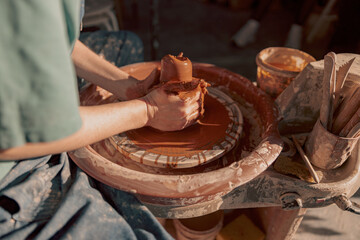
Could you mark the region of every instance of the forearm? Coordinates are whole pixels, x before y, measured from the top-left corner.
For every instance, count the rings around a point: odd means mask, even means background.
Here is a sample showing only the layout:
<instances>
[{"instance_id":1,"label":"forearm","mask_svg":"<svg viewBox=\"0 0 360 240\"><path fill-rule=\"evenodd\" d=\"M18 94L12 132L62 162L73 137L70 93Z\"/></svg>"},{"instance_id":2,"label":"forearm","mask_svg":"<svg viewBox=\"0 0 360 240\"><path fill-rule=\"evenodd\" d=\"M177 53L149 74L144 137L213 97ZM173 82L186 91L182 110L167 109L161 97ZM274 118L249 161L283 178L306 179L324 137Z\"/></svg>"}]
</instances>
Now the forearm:
<instances>
[{"instance_id":1,"label":"forearm","mask_svg":"<svg viewBox=\"0 0 360 240\"><path fill-rule=\"evenodd\" d=\"M117 96L123 100L128 100L127 91L129 87L138 82L139 81L132 77L130 75L99 56L78 40L77 40L72 53L72 59L74 63L77 75L82 78L103 88L113 93ZM121 86L119 83L120 80Z\"/></svg>"},{"instance_id":2,"label":"forearm","mask_svg":"<svg viewBox=\"0 0 360 240\"><path fill-rule=\"evenodd\" d=\"M142 100L133 100L131 101L87 107L79 107L82 120L82 126L79 131L65 138L51 142L41 143L29 143L22 146L4 150L0 150L0 160L14 160L23 159L69 151L94 143L111 136L128 130L142 127L146 125L147 121L147 110L146 103Z\"/></svg>"}]
</instances>

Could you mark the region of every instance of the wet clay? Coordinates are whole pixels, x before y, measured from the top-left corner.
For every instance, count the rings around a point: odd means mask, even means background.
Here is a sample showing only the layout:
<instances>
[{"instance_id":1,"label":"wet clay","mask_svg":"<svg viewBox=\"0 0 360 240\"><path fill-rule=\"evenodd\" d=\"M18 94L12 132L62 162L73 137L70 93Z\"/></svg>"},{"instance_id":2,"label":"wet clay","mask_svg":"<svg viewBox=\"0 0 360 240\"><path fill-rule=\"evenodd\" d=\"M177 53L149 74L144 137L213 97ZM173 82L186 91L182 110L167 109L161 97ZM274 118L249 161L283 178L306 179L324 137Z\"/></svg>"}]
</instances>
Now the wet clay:
<instances>
[{"instance_id":1,"label":"wet clay","mask_svg":"<svg viewBox=\"0 0 360 240\"><path fill-rule=\"evenodd\" d=\"M186 57L184 57L182 51L178 56L174 56L169 54L163 57L161 61L160 84L164 86L166 91L177 94L181 99L186 100L190 99L195 97L198 92L200 92L200 97L199 101L200 109L200 114L199 118L202 118L204 113L204 97L207 93L206 87L211 86L202 79L198 78L194 78L192 75L192 64L190 60Z\"/></svg>"},{"instance_id":2,"label":"wet clay","mask_svg":"<svg viewBox=\"0 0 360 240\"><path fill-rule=\"evenodd\" d=\"M230 122L229 114L226 108L217 100L209 95L205 95L205 113L202 119L198 120L198 124L195 124L181 131L169 132L158 131L158 130L148 127L129 131L127 133L128 138L135 144L149 152L171 156L187 156L189 157L198 154L203 154L199 159L205 159L203 152L203 150L212 149L215 144L220 148L222 147L220 143L226 140L225 136L233 137L226 131ZM176 159L172 157L172 161L176 161Z\"/></svg>"},{"instance_id":3,"label":"wet clay","mask_svg":"<svg viewBox=\"0 0 360 240\"><path fill-rule=\"evenodd\" d=\"M192 64L190 60L186 57L183 56L183 53L181 53L177 56L174 56L169 54L165 56L161 59L161 66L160 81L161 83L165 83L170 81L185 82L191 82L193 77L192 74Z\"/></svg>"}]
</instances>

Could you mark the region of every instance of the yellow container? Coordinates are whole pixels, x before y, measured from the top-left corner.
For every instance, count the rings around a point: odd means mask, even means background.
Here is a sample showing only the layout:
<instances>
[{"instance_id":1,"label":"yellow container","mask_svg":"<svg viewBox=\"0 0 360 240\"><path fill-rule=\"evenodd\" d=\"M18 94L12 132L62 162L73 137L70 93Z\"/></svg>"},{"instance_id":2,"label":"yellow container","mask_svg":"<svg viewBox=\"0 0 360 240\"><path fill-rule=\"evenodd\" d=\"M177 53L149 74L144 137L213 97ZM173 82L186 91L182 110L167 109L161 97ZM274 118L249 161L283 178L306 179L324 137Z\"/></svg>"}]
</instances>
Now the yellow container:
<instances>
[{"instance_id":1,"label":"yellow container","mask_svg":"<svg viewBox=\"0 0 360 240\"><path fill-rule=\"evenodd\" d=\"M271 96L271 97L276 98L306 66L310 62L316 61L314 57L300 50L282 47L270 47L265 49L264 49L256 55L257 73L257 83L260 88Z\"/></svg>"}]
</instances>

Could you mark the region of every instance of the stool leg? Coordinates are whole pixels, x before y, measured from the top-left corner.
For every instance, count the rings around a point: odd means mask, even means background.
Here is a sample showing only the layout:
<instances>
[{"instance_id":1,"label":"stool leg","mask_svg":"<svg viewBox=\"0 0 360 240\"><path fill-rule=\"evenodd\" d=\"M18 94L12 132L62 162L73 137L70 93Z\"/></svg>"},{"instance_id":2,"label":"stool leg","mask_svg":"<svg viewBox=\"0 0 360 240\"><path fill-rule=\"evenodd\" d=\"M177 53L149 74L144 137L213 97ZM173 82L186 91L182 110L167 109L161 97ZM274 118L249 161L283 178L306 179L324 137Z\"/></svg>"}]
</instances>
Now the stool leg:
<instances>
[{"instance_id":1,"label":"stool leg","mask_svg":"<svg viewBox=\"0 0 360 240\"><path fill-rule=\"evenodd\" d=\"M119 29L119 28L116 16L115 15L113 12L114 11L108 11L107 14L109 16L112 26L112 27L114 31L118 31Z\"/></svg>"},{"instance_id":2,"label":"stool leg","mask_svg":"<svg viewBox=\"0 0 360 240\"><path fill-rule=\"evenodd\" d=\"M113 30L113 28L109 21L106 19L104 19L103 23L106 29L106 30L111 31Z\"/></svg>"}]
</instances>

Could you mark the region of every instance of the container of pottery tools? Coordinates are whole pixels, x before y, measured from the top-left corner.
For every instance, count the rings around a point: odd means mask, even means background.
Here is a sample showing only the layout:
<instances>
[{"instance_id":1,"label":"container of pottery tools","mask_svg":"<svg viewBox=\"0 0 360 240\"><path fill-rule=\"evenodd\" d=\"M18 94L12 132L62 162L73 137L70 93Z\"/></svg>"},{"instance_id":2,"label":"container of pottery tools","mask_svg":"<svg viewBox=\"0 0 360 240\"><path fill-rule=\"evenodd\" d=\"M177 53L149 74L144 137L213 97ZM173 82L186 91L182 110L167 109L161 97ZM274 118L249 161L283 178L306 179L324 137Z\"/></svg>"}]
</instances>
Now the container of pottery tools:
<instances>
[{"instance_id":1,"label":"container of pottery tools","mask_svg":"<svg viewBox=\"0 0 360 240\"><path fill-rule=\"evenodd\" d=\"M344 85L350 68L355 58L352 59L344 64L336 71L336 56L332 51L324 57L324 73L322 89L322 101L319 118L313 128L305 144L305 151L312 164L323 169L333 169L341 166L347 159L350 155L360 137L360 85L354 87L350 90L345 90Z\"/></svg>"}]
</instances>

